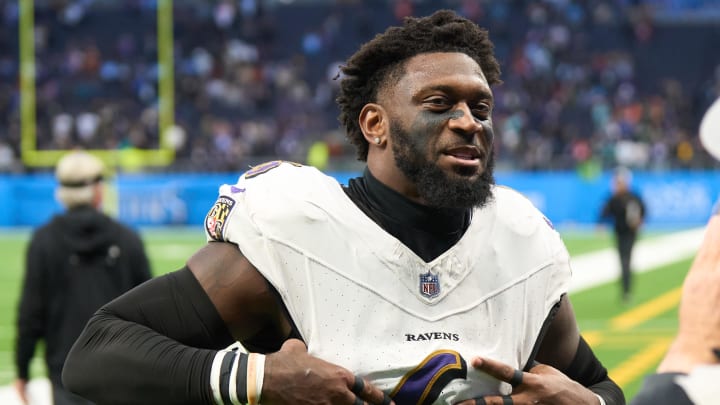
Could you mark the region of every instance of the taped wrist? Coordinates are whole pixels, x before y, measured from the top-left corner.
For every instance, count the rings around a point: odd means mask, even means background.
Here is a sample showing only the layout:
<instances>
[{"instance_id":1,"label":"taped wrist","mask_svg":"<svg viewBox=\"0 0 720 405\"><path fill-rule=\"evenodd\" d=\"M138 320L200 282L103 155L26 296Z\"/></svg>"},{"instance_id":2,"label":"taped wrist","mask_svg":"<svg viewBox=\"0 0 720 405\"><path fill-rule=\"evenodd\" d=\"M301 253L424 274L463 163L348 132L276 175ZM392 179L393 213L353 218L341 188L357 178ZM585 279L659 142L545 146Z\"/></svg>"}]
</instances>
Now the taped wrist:
<instances>
[{"instance_id":1,"label":"taped wrist","mask_svg":"<svg viewBox=\"0 0 720 405\"><path fill-rule=\"evenodd\" d=\"M259 405L264 377L265 356L257 353L248 354L233 350L217 351L212 364L210 378L210 384L215 404L220 405Z\"/></svg>"}]
</instances>

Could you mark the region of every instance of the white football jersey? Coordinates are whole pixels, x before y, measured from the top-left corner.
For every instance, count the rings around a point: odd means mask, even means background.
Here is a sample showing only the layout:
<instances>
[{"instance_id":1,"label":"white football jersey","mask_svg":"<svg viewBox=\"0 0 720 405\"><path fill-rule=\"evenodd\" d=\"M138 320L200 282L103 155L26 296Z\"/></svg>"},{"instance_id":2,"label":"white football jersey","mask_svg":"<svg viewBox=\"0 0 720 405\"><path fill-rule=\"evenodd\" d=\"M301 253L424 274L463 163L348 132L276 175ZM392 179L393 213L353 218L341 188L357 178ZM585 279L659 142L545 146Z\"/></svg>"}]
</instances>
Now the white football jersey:
<instances>
[{"instance_id":1,"label":"white football jersey","mask_svg":"<svg viewBox=\"0 0 720 405\"><path fill-rule=\"evenodd\" d=\"M311 354L349 369L389 393L398 404L452 404L462 400L486 395L510 393L510 386L472 368L468 363L473 356L481 355L523 368L528 360L546 317L568 288L571 273L567 251L556 231L528 200L516 192L503 187L494 187L494 200L485 207L474 211L469 228L457 243L428 264L368 217L351 201L337 181L314 168L283 162L270 162L247 171L235 185L222 185L219 199L206 218L207 239L233 242L279 292Z\"/></svg>"}]
</instances>

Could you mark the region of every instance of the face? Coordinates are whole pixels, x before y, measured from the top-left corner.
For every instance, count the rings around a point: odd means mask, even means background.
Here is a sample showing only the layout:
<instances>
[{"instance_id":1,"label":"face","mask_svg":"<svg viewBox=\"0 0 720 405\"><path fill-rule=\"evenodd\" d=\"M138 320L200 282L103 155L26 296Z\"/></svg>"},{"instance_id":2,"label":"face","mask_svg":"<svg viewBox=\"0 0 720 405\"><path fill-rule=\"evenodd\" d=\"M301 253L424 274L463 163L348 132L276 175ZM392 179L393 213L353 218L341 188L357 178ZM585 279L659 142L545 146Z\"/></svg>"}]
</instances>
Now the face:
<instances>
[{"instance_id":1,"label":"face","mask_svg":"<svg viewBox=\"0 0 720 405\"><path fill-rule=\"evenodd\" d=\"M615 192L620 193L624 192L628 190L628 185L627 181L624 177L620 176L615 176L613 183L613 185Z\"/></svg>"},{"instance_id":2,"label":"face","mask_svg":"<svg viewBox=\"0 0 720 405\"><path fill-rule=\"evenodd\" d=\"M493 138L491 115L493 104L492 94L480 67L467 55L460 53L433 53L419 55L409 60L406 65L405 74L390 91L385 93L389 102L384 104L389 113L390 123L389 143L396 168L403 174L399 178L408 181L410 185L400 185L400 189L412 189L421 203L434 207L465 208L481 206L488 202L491 195L490 186L494 183L492 142Z\"/></svg>"}]
</instances>

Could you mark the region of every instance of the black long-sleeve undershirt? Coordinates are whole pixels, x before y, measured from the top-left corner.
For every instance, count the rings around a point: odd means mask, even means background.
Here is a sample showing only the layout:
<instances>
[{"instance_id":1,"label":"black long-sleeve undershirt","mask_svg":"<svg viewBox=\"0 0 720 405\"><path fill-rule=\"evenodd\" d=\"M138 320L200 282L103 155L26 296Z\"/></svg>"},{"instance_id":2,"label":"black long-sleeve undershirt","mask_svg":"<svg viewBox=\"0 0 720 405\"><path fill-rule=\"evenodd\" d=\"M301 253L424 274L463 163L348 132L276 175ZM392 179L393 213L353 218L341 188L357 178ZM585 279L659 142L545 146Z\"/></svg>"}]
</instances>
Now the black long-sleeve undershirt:
<instances>
[{"instance_id":1,"label":"black long-sleeve undershirt","mask_svg":"<svg viewBox=\"0 0 720 405\"><path fill-rule=\"evenodd\" d=\"M216 351L230 345L234 340L206 294L188 268L149 281L109 303L92 317L83 333L71 350L63 371L63 384L70 390L100 404L213 404L209 381L209 370Z\"/></svg>"},{"instance_id":2,"label":"black long-sleeve undershirt","mask_svg":"<svg viewBox=\"0 0 720 405\"><path fill-rule=\"evenodd\" d=\"M598 360L585 340L581 335L579 344L574 358L570 365L566 370L562 370L567 376L587 387L592 391L603 398L607 405L623 405L626 403L624 395L620 387L613 381L609 377L606 369Z\"/></svg>"}]
</instances>

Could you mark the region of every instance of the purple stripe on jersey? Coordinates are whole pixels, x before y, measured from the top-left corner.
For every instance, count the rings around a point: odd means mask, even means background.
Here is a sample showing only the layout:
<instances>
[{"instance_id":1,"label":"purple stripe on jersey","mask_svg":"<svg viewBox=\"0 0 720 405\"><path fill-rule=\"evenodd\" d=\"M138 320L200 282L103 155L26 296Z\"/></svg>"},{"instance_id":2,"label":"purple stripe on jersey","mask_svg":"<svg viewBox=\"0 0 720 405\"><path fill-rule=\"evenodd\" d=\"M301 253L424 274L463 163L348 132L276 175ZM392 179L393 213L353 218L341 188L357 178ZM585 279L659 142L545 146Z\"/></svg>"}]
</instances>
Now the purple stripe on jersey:
<instances>
[{"instance_id":1,"label":"purple stripe on jersey","mask_svg":"<svg viewBox=\"0 0 720 405\"><path fill-rule=\"evenodd\" d=\"M466 374L467 370L464 361L458 353L450 351L442 351L431 354L416 368L408 373L403 379L398 387L396 387L392 395L393 400L398 404L432 404L437 399L443 388L450 380L457 378L466 378Z\"/></svg>"}]
</instances>

